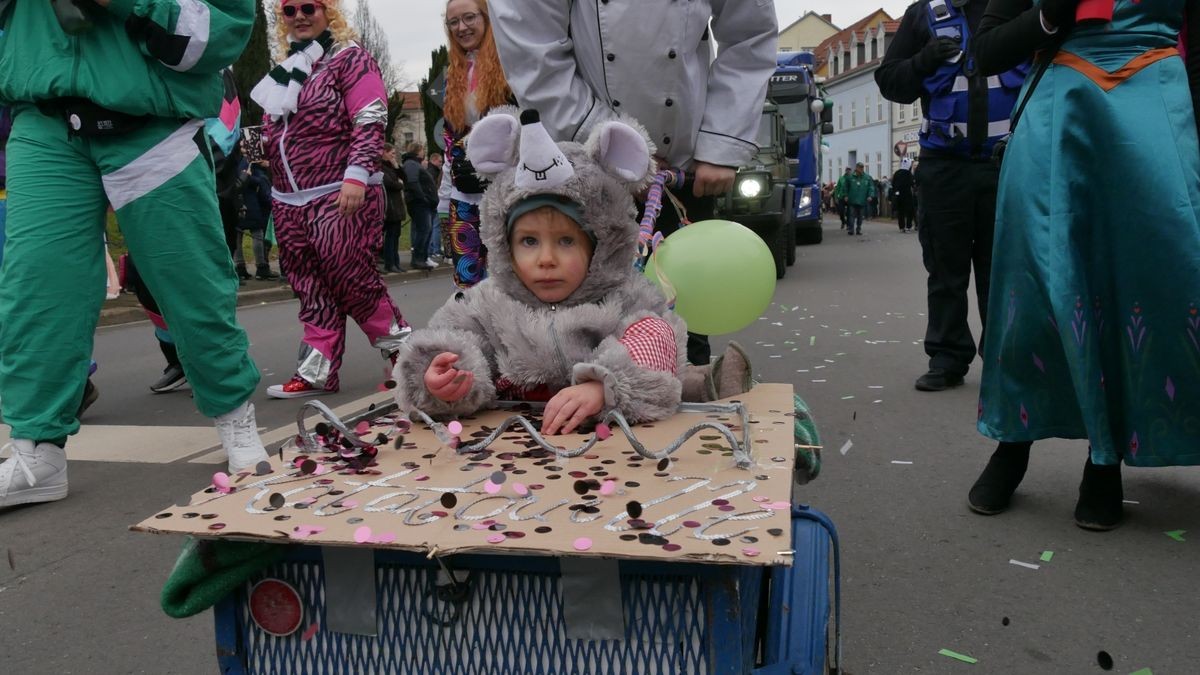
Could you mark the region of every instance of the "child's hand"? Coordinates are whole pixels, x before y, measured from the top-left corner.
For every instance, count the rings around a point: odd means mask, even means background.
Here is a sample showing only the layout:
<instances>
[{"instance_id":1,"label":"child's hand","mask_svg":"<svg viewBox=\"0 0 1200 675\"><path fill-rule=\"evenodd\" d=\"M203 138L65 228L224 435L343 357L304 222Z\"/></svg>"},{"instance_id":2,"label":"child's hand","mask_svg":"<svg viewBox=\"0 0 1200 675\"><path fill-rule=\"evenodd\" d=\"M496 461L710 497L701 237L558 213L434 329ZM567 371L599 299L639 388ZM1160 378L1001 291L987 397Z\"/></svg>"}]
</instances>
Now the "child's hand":
<instances>
[{"instance_id":1,"label":"child's hand","mask_svg":"<svg viewBox=\"0 0 1200 675\"><path fill-rule=\"evenodd\" d=\"M560 391L548 402L543 415L543 423L541 431L543 435L570 434L584 421L602 411L604 403L604 388L601 382L591 381L568 387Z\"/></svg>"},{"instance_id":2,"label":"child's hand","mask_svg":"<svg viewBox=\"0 0 1200 675\"><path fill-rule=\"evenodd\" d=\"M425 386L434 397L444 402L450 403L460 400L469 393L473 384L473 373L457 369L452 365L460 358L456 353L444 352L437 355L431 362L424 376Z\"/></svg>"}]
</instances>

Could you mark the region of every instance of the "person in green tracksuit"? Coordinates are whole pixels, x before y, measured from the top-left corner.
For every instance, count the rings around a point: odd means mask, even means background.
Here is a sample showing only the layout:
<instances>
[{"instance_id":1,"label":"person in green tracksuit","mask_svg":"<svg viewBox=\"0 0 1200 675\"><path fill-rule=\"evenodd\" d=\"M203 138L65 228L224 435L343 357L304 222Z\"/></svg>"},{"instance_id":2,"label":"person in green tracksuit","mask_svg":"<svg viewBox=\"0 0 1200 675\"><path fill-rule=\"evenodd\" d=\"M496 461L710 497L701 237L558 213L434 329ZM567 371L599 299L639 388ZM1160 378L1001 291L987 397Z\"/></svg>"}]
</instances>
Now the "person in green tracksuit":
<instances>
[{"instance_id":1,"label":"person in green tracksuit","mask_svg":"<svg viewBox=\"0 0 1200 675\"><path fill-rule=\"evenodd\" d=\"M863 163L857 163L853 173L844 177L845 184L843 194L848 206L847 235L861 235L864 213L869 202L874 201L876 192L874 181L865 171Z\"/></svg>"},{"instance_id":2,"label":"person in green tracksuit","mask_svg":"<svg viewBox=\"0 0 1200 675\"><path fill-rule=\"evenodd\" d=\"M237 280L224 238L215 193L212 160L204 132L204 118L222 116L223 83L220 71L237 59L248 40L255 16L255 3L244 0L94 0L90 2L0 0L0 104L13 107L13 128L7 147L7 239L0 275L0 390L4 421L11 426L11 458L0 466L0 507L56 500L67 496L66 437L79 429L75 414L82 396L104 287L103 238L106 208L111 203L141 274L154 291L173 336L199 411L214 419L232 471L245 470L266 459L249 399L259 381L258 369L248 355L248 339L235 319ZM83 31L57 19L56 10L69 11L82 5L88 20Z\"/></svg>"}]
</instances>

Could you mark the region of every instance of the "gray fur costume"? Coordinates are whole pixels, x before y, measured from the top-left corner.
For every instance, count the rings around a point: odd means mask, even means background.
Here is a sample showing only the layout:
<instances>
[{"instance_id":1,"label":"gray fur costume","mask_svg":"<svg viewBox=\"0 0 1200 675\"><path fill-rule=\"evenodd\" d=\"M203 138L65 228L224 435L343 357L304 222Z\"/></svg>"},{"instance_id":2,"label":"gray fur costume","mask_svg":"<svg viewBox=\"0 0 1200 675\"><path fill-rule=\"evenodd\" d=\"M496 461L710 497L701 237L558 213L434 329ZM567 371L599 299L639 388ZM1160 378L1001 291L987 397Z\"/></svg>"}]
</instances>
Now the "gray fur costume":
<instances>
[{"instance_id":1,"label":"gray fur costume","mask_svg":"<svg viewBox=\"0 0 1200 675\"><path fill-rule=\"evenodd\" d=\"M476 125L467 142L467 155L479 174L492 180L481 204L481 237L489 252L489 277L437 311L425 329L415 331L399 351L394 373L397 401L405 412L419 409L435 417L462 416L493 405L497 399L496 381L506 380L522 390L544 385L553 390L595 380L604 384L605 411L617 409L631 422L662 419L676 413L681 396L681 376L685 372L686 332L684 322L670 310L661 292L632 267L636 254L636 210L632 195L641 190L653 172L652 147L641 129L616 120L597 126L585 145L572 142L553 143L534 112L507 107L494 111ZM582 227L596 237L587 277L575 292L556 306L544 303L522 284L514 270L506 225L510 210L525 198L541 194L561 195L582 206ZM676 372L655 371L638 365L619 339L631 325L647 317L661 318L674 330ZM443 351L460 355L455 367L474 374L472 390L461 400L448 404L430 395L423 378L432 359Z\"/></svg>"}]
</instances>

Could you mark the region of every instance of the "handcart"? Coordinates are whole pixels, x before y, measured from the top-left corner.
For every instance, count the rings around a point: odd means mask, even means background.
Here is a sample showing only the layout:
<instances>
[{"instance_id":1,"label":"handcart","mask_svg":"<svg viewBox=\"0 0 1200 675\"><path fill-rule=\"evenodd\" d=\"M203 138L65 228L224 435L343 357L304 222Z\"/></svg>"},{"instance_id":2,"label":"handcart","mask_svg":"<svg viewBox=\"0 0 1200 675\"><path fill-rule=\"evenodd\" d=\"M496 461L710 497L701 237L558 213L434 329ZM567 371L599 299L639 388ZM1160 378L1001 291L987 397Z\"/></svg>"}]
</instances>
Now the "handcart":
<instances>
[{"instance_id":1,"label":"handcart","mask_svg":"<svg viewBox=\"0 0 1200 675\"><path fill-rule=\"evenodd\" d=\"M558 446L537 435L531 408L494 411L460 422L460 429L384 405L343 421L317 401L302 409L293 451L252 475L217 482L179 507L154 515L134 529L234 540L279 541L286 554L239 582L214 608L218 658L222 673L835 673L840 663L840 595L836 529L826 515L790 501L790 453L776 454L789 437L790 386L760 385L737 401L684 406L672 419L632 428L613 415L582 437L553 437ZM311 431L303 419L314 411L325 419Z\"/></svg>"}]
</instances>

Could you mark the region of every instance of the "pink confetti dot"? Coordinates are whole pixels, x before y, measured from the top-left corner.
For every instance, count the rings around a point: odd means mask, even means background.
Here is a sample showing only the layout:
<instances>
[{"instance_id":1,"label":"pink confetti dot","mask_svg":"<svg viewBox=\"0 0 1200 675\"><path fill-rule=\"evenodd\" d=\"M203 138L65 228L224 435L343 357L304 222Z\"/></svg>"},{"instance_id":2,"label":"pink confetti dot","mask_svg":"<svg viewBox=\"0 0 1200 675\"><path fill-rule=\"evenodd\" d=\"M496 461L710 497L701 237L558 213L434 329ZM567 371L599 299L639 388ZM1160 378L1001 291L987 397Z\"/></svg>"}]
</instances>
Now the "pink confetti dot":
<instances>
[{"instance_id":1,"label":"pink confetti dot","mask_svg":"<svg viewBox=\"0 0 1200 675\"><path fill-rule=\"evenodd\" d=\"M502 534L494 534L487 537L486 541L489 543L496 544L506 541L507 537Z\"/></svg>"},{"instance_id":2,"label":"pink confetti dot","mask_svg":"<svg viewBox=\"0 0 1200 675\"><path fill-rule=\"evenodd\" d=\"M754 503L755 502L761 503L770 501L770 498L765 496L757 496L753 497L753 499Z\"/></svg>"},{"instance_id":3,"label":"pink confetti dot","mask_svg":"<svg viewBox=\"0 0 1200 675\"><path fill-rule=\"evenodd\" d=\"M521 496L526 496L530 493L528 487L523 484L518 482L514 482L512 486L514 491Z\"/></svg>"},{"instance_id":4,"label":"pink confetti dot","mask_svg":"<svg viewBox=\"0 0 1200 675\"><path fill-rule=\"evenodd\" d=\"M343 500L341 503L342 507L350 509L351 508L355 508L359 505L357 501L351 500Z\"/></svg>"},{"instance_id":5,"label":"pink confetti dot","mask_svg":"<svg viewBox=\"0 0 1200 675\"><path fill-rule=\"evenodd\" d=\"M368 433L370 429L370 425L367 421L363 420L358 423L355 428L355 434L362 435Z\"/></svg>"},{"instance_id":6,"label":"pink confetti dot","mask_svg":"<svg viewBox=\"0 0 1200 675\"><path fill-rule=\"evenodd\" d=\"M372 532L370 527L366 526L359 526L354 532L354 542L361 544L371 541L372 537Z\"/></svg>"},{"instance_id":7,"label":"pink confetti dot","mask_svg":"<svg viewBox=\"0 0 1200 675\"><path fill-rule=\"evenodd\" d=\"M573 548L578 551L586 551L590 549L593 543L591 539L586 537L581 537L574 540L573 544Z\"/></svg>"},{"instance_id":8,"label":"pink confetti dot","mask_svg":"<svg viewBox=\"0 0 1200 675\"><path fill-rule=\"evenodd\" d=\"M484 487L485 491L489 494L498 494L501 490L501 486L495 483L490 480L485 482Z\"/></svg>"},{"instance_id":9,"label":"pink confetti dot","mask_svg":"<svg viewBox=\"0 0 1200 675\"><path fill-rule=\"evenodd\" d=\"M301 637L302 641L310 641L317 632L319 628L319 624L313 623L307 628Z\"/></svg>"},{"instance_id":10,"label":"pink confetti dot","mask_svg":"<svg viewBox=\"0 0 1200 675\"><path fill-rule=\"evenodd\" d=\"M608 496L614 494L616 490L616 482L611 480L606 480L601 486L599 491L601 495Z\"/></svg>"},{"instance_id":11,"label":"pink confetti dot","mask_svg":"<svg viewBox=\"0 0 1200 675\"><path fill-rule=\"evenodd\" d=\"M414 481L420 482L425 481L429 479L429 475L420 475L415 477L414 476Z\"/></svg>"},{"instance_id":12,"label":"pink confetti dot","mask_svg":"<svg viewBox=\"0 0 1200 675\"><path fill-rule=\"evenodd\" d=\"M475 523L470 526L474 530L486 530L489 526L485 524L481 523Z\"/></svg>"},{"instance_id":13,"label":"pink confetti dot","mask_svg":"<svg viewBox=\"0 0 1200 675\"><path fill-rule=\"evenodd\" d=\"M230 478L225 472L215 472L212 478L212 485L222 491L227 491L231 489Z\"/></svg>"},{"instance_id":14,"label":"pink confetti dot","mask_svg":"<svg viewBox=\"0 0 1200 675\"><path fill-rule=\"evenodd\" d=\"M791 503L786 501L776 501L771 504L771 508L778 510L789 510L791 507Z\"/></svg>"},{"instance_id":15,"label":"pink confetti dot","mask_svg":"<svg viewBox=\"0 0 1200 675\"><path fill-rule=\"evenodd\" d=\"M459 421L455 420L448 423L447 425L447 429L450 433L454 435L458 435L462 433L463 429L463 425Z\"/></svg>"},{"instance_id":16,"label":"pink confetti dot","mask_svg":"<svg viewBox=\"0 0 1200 675\"><path fill-rule=\"evenodd\" d=\"M747 547L742 549L743 554L748 557L755 557L759 555L760 551L755 548L751 548Z\"/></svg>"},{"instance_id":17,"label":"pink confetti dot","mask_svg":"<svg viewBox=\"0 0 1200 675\"><path fill-rule=\"evenodd\" d=\"M595 431L597 438L602 441L612 437L612 430L607 424L601 423L596 426Z\"/></svg>"},{"instance_id":18,"label":"pink confetti dot","mask_svg":"<svg viewBox=\"0 0 1200 675\"><path fill-rule=\"evenodd\" d=\"M396 533L384 533L375 537L374 543L387 544L394 543L396 539Z\"/></svg>"},{"instance_id":19,"label":"pink confetti dot","mask_svg":"<svg viewBox=\"0 0 1200 675\"><path fill-rule=\"evenodd\" d=\"M317 464L312 474L312 475L317 476L315 475L320 475L326 472L326 467L322 464Z\"/></svg>"}]
</instances>

